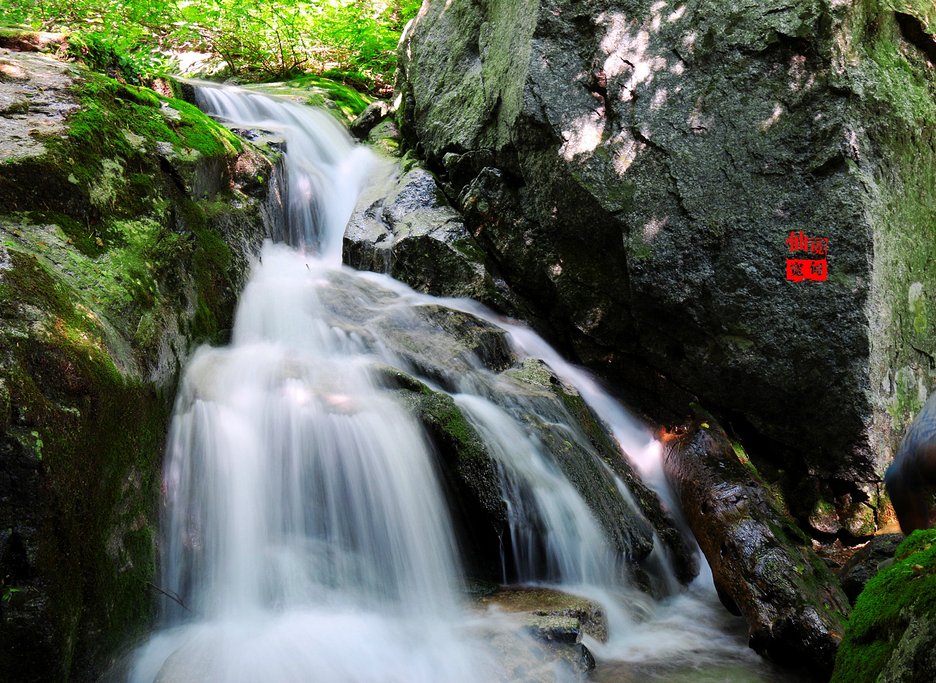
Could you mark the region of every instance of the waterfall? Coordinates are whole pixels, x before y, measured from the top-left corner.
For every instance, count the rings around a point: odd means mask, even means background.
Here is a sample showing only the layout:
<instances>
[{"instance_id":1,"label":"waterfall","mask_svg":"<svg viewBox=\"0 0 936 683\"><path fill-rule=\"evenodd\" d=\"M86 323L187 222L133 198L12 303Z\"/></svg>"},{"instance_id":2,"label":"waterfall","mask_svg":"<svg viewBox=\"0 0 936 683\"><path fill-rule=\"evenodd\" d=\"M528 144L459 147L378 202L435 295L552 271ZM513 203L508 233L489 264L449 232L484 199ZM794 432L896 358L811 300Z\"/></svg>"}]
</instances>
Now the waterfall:
<instances>
[{"instance_id":1,"label":"waterfall","mask_svg":"<svg viewBox=\"0 0 936 683\"><path fill-rule=\"evenodd\" d=\"M496 645L509 633L511 648L527 659L538 680L562 678L568 671L551 663L544 671L535 644L501 616L467 611L460 596L462 574L453 529L426 434L381 379L381 367L416 372L383 336L388 328L418 327L428 304L464 310L504 327L517 353L540 357L581 392L630 454L651 460L655 442L584 374L570 366L529 330L504 323L473 302L432 300L384 276L356 273L341 266L341 237L363 183L380 162L327 115L296 104L229 88L205 87L197 91L204 110L241 127L273 131L285 140L289 198L285 229L264 246L239 301L230 346L198 349L186 367L176 402L165 461L160 585L179 599L164 599L161 627L137 653L130 678L134 681L515 681L519 670ZM509 518L512 556L504 558L520 581L568 588L601 601L610 619L609 645L590 644L607 657L637 661L681 658L693 666L706 659L751 663L741 641L726 632L709 582L658 604L627 584L621 553L613 551L592 511L523 422L525 406L498 395L490 373L476 362L446 381L457 404L482 439L497 466ZM422 376L425 383L442 392L439 383Z\"/></svg>"}]
</instances>

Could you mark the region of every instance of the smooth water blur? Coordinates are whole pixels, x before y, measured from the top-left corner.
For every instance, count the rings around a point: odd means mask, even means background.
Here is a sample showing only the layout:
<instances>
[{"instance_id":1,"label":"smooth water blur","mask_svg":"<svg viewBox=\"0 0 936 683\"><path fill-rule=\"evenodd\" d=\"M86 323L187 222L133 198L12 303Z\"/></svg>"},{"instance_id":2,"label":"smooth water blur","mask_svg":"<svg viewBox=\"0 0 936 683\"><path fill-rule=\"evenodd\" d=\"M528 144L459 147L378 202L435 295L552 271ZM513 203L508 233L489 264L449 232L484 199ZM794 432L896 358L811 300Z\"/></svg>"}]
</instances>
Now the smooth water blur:
<instances>
[{"instance_id":1,"label":"smooth water blur","mask_svg":"<svg viewBox=\"0 0 936 683\"><path fill-rule=\"evenodd\" d=\"M470 612L460 598L461 574L451 522L424 432L379 378L387 366L420 375L400 349L434 327L424 313L441 305L465 311L504 328L517 355L540 357L579 391L666 500L673 504L658 469L658 444L582 371L569 365L529 329L503 321L473 302L432 299L384 276L356 273L340 266L342 234L363 183L378 162L323 112L233 89L208 87L198 90L199 101L211 113L243 127L273 131L285 139L289 215L279 244L266 243L241 296L230 346L199 349L188 364L179 390L165 461L160 586L179 598L162 601L162 628L138 651L130 678L134 681L462 681L557 680L569 676L505 614ZM504 396L493 402L498 380L476 358L453 365L444 382L496 461L509 514L512 555L503 559L523 582L552 585L599 601L608 617L610 641L587 643L604 661L629 662L628 666L731 666L760 677L759 661L744 645L738 624L719 607L710 578L704 576L687 591L678 591L661 552L647 566L672 594L658 602L626 583L624 565L590 510L523 419L529 407ZM421 375L426 383L441 392L440 382Z\"/></svg>"},{"instance_id":2,"label":"smooth water blur","mask_svg":"<svg viewBox=\"0 0 936 683\"><path fill-rule=\"evenodd\" d=\"M208 113L247 129L255 129L276 134L285 140L287 181L287 210L285 233L272 235L275 241L284 242L318 256L325 262L336 266L340 264L344 229L367 177L380 162L367 148L355 144L346 130L328 113L293 102L271 98L241 89L204 85L195 91L199 106Z\"/></svg>"}]
</instances>

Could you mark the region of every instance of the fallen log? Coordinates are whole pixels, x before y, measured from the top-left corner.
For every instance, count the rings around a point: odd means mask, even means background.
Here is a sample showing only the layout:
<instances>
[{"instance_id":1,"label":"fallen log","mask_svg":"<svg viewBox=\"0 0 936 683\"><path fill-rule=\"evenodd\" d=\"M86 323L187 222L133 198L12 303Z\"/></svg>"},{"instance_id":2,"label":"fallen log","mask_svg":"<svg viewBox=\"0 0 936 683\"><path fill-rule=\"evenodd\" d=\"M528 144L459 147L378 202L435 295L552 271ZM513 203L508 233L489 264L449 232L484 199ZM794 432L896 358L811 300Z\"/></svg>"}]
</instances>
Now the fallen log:
<instances>
[{"instance_id":1,"label":"fallen log","mask_svg":"<svg viewBox=\"0 0 936 683\"><path fill-rule=\"evenodd\" d=\"M681 436L672 436L666 441L664 464L666 476L679 498L686 518L711 568L720 599L731 611L744 617L748 625L749 645L760 654L783 665L796 667L826 678L831 674L849 604L835 577L812 550L810 541L778 504L752 467L741 462L725 432L712 420L697 423Z\"/></svg>"}]
</instances>

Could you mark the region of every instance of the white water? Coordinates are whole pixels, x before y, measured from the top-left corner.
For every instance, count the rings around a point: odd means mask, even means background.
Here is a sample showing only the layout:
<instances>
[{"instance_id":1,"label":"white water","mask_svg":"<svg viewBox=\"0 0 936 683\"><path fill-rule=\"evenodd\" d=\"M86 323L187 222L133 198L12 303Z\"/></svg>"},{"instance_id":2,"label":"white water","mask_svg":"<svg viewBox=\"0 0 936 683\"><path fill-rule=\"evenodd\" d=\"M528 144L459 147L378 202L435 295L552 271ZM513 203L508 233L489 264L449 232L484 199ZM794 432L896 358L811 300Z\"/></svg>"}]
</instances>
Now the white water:
<instances>
[{"instance_id":1,"label":"white water","mask_svg":"<svg viewBox=\"0 0 936 683\"><path fill-rule=\"evenodd\" d=\"M226 89L201 89L205 108L244 127L275 131L286 139L289 194L288 240L293 246L266 244L241 297L230 347L200 349L188 365L176 404L166 460L161 586L179 595L185 606L165 600L164 627L139 652L131 677L132 681L507 681L519 674L492 643L513 627L498 615L471 616L458 598L461 577L451 525L420 425L382 388L375 369L382 364L413 371L381 336L384 326L418 325L420 306L446 304L503 325L518 353L540 357L579 391L652 480L654 442L587 374L569 365L528 329L503 323L473 302L433 300L383 276L355 273L340 267L341 236L362 184L377 162L326 115L295 105ZM602 602L612 630L609 644L589 643L605 659L674 664L741 663L753 672L756 659L735 636L724 634L725 620L708 580L659 603L626 585L622 565L584 501L517 415L485 398L478 387L490 379L479 363L452 381L460 407L484 439L499 467L510 512L513 557L507 559L524 582L556 584ZM511 647L527 657L525 672L535 669L536 648L523 637L514 634ZM561 678L563 670L539 664L538 677ZM663 477L651 482L666 497Z\"/></svg>"}]
</instances>

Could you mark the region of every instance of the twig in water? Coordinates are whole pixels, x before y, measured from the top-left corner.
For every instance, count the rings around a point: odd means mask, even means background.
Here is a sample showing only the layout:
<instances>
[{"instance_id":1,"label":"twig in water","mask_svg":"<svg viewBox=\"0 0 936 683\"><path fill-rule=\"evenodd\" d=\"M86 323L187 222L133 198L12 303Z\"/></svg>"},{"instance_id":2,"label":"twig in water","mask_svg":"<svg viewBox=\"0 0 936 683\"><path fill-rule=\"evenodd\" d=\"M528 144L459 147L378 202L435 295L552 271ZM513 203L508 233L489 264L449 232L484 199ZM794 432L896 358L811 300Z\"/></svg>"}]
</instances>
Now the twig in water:
<instances>
[{"instance_id":1,"label":"twig in water","mask_svg":"<svg viewBox=\"0 0 936 683\"><path fill-rule=\"evenodd\" d=\"M187 606L179 595L173 592L162 589L151 582L147 581L147 585L158 592L174 601L187 611L192 612L192 610Z\"/></svg>"}]
</instances>

